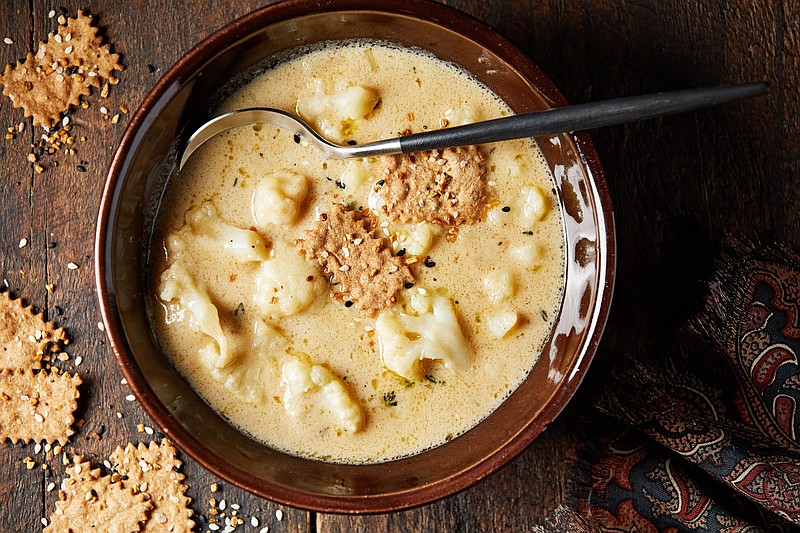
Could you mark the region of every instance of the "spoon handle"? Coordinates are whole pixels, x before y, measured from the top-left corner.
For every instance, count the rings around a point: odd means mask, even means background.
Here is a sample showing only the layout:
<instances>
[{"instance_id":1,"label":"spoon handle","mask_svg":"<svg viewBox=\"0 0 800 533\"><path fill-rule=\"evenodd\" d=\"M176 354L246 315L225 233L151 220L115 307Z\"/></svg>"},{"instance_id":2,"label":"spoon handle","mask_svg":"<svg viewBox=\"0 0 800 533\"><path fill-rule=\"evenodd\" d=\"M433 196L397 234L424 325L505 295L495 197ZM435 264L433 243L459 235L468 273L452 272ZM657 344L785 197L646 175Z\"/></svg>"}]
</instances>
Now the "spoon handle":
<instances>
[{"instance_id":1,"label":"spoon handle","mask_svg":"<svg viewBox=\"0 0 800 533\"><path fill-rule=\"evenodd\" d=\"M400 149L404 153L546 135L608 126L694 110L736 100L764 94L769 91L769 84L762 82L733 85L725 85L635 96L575 105L495 119L467 125L409 135L399 139ZM362 150L371 145L361 145Z\"/></svg>"}]
</instances>

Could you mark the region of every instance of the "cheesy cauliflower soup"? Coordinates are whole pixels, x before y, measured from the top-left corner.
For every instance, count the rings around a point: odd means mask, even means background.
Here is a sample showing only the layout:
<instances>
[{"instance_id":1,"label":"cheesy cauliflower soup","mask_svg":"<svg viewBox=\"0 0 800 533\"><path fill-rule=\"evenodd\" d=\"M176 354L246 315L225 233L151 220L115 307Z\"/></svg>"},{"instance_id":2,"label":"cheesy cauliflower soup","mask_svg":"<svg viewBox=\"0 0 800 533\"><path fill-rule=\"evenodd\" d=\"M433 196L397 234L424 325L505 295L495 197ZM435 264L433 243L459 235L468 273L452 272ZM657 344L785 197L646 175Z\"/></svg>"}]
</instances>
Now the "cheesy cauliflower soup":
<instances>
[{"instance_id":1,"label":"cheesy cauliflower soup","mask_svg":"<svg viewBox=\"0 0 800 533\"><path fill-rule=\"evenodd\" d=\"M527 377L549 333L562 297L564 260L561 218L549 171L534 141L529 139L403 155L351 160L328 160L294 133L263 123L218 135L200 148L166 190L156 224L152 270L152 321L157 340L175 367L216 411L252 437L287 453L334 462L372 463L415 454L456 437L484 419ZM252 81L226 100L219 112L248 107L272 107L299 113L327 139L353 144L510 115L507 105L465 72L424 53L379 43L361 41L331 44L282 63Z\"/></svg>"}]
</instances>

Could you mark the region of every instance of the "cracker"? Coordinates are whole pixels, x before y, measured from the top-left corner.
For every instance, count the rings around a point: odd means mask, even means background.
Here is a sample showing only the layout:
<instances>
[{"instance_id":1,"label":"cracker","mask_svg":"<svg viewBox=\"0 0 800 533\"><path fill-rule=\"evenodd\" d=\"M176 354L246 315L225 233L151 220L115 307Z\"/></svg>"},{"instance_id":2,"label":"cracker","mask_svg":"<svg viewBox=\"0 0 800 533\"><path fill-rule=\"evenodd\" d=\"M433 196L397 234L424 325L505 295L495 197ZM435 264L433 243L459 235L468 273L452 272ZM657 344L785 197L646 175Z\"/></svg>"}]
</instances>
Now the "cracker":
<instances>
[{"instance_id":1,"label":"cracker","mask_svg":"<svg viewBox=\"0 0 800 533\"><path fill-rule=\"evenodd\" d=\"M0 361L0 369L16 369L20 368L35 369L41 368L41 356L46 352L55 350L61 342L68 342L67 336L61 327L56 329L52 322L45 322L41 314L34 314L31 306L24 307L21 299L12 300L8 292L0 293Z\"/></svg>"},{"instance_id":2,"label":"cracker","mask_svg":"<svg viewBox=\"0 0 800 533\"><path fill-rule=\"evenodd\" d=\"M185 494L187 487L182 482L185 476L177 470L182 465L176 456L176 450L167 439L163 439L160 445L153 441L148 445L139 442L138 447L129 443L125 448L119 447L111 454L110 458L118 473L123 476L121 483L132 490L136 494L143 494L153 505L153 509L143 527L142 532L169 531L177 533L191 531L195 524L191 517L193 513L188 506L191 500Z\"/></svg>"},{"instance_id":3,"label":"cracker","mask_svg":"<svg viewBox=\"0 0 800 533\"><path fill-rule=\"evenodd\" d=\"M340 294L347 294L358 308L373 314L396 302L398 292L408 283L413 283L414 275L401 259L393 254L388 239L373 237L373 218L355 211L347 211L341 203L332 203L329 213L322 213L317 221L305 233L307 238L298 240L296 244L309 260L316 260L332 283L340 285Z\"/></svg>"},{"instance_id":4,"label":"cracker","mask_svg":"<svg viewBox=\"0 0 800 533\"><path fill-rule=\"evenodd\" d=\"M152 504L146 500L144 494L135 494L128 488L123 487L120 483L111 483L111 476L100 476L100 469L92 470L89 462L81 462L81 457L75 457L73 465L67 468L68 477L63 481L60 493L60 500L56 502L56 510L51 516L49 525L43 529L44 533L81 533L91 531L101 531L111 533L131 533L140 531L140 524L146 520L148 510L152 508Z\"/></svg>"},{"instance_id":5,"label":"cracker","mask_svg":"<svg viewBox=\"0 0 800 533\"><path fill-rule=\"evenodd\" d=\"M3 94L9 97L15 107L23 108L26 116L32 116L34 126L52 127L59 119L61 113L69 110L71 106L79 105L82 97L89 95L92 87L99 87L101 78L113 80L113 72L123 70L119 55L111 52L108 44L103 45L103 40L93 23L93 17L79 10L77 18L69 18L66 26L60 24L56 34L50 33L46 42L40 42L36 54L29 53L24 61L13 66L9 63L0 77L0 84L4 85Z\"/></svg>"},{"instance_id":6,"label":"cracker","mask_svg":"<svg viewBox=\"0 0 800 533\"><path fill-rule=\"evenodd\" d=\"M484 217L489 199L488 186L484 164L487 159L475 145L419 153L385 156L382 160L386 165L386 173L380 195L384 202L381 209L390 219L405 222L429 222L445 225L475 224Z\"/></svg>"},{"instance_id":7,"label":"cracker","mask_svg":"<svg viewBox=\"0 0 800 533\"><path fill-rule=\"evenodd\" d=\"M33 441L65 444L74 431L71 427L74 422L73 413L77 407L78 387L82 382L79 376L72 376L67 373L60 374L44 372L34 373L30 370L0 370L0 442L9 439L15 443L19 441L26 443Z\"/></svg>"}]
</instances>

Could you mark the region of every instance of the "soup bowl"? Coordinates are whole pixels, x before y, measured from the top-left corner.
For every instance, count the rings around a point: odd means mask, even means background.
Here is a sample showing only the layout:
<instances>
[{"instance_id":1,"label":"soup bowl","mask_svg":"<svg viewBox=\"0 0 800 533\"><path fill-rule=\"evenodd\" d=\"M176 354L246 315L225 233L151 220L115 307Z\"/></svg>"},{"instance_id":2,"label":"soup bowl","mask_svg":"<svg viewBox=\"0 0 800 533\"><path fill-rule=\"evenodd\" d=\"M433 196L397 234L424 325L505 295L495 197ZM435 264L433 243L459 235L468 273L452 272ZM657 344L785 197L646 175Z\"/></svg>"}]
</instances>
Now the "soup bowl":
<instances>
[{"instance_id":1,"label":"soup bowl","mask_svg":"<svg viewBox=\"0 0 800 533\"><path fill-rule=\"evenodd\" d=\"M612 294L615 250L612 209L600 164L587 134L564 133L537 140L550 168L562 216L565 243L564 292L553 329L536 364L521 385L491 414L472 429L446 443L413 456L375 464L340 464L302 458L273 449L242 433L211 409L180 375L160 349L148 321L149 257L154 221L165 186L176 171L179 154L192 130L212 116L217 103L290 50L317 42L358 38L376 39L426 50L442 59L462 66L503 99L516 114L566 105L566 101L547 77L517 48L486 25L449 7L423 0L346 0L342 1L292 0L260 9L224 27L190 51L162 77L133 116L110 165L98 219L95 259L97 290L108 337L119 366L144 409L178 448L216 475L259 496L287 505L324 512L369 513L392 511L435 501L468 487L506 464L536 438L566 405L586 373L604 327Z\"/></svg>"}]
</instances>

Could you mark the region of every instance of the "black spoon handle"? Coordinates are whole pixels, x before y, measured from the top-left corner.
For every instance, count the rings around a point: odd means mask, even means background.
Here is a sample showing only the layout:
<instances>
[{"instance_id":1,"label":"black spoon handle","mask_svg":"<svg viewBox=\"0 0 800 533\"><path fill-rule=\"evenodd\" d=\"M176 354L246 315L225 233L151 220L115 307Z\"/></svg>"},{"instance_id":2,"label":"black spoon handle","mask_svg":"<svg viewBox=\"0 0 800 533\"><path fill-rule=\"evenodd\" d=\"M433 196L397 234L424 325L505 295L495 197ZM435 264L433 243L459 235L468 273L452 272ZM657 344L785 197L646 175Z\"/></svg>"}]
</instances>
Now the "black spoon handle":
<instances>
[{"instance_id":1,"label":"black spoon handle","mask_svg":"<svg viewBox=\"0 0 800 533\"><path fill-rule=\"evenodd\" d=\"M476 144L584 130L630 122L689 111L764 94L769 91L769 85L764 82L726 85L619 98L605 101L582 104L490 120L478 123L415 134L400 138L401 152L413 152L457 146Z\"/></svg>"}]
</instances>

